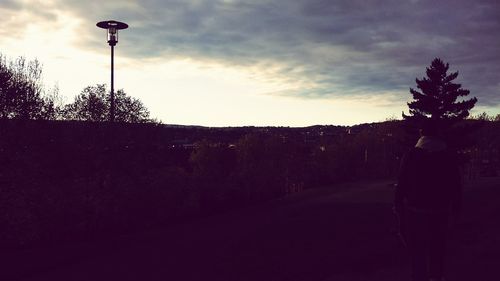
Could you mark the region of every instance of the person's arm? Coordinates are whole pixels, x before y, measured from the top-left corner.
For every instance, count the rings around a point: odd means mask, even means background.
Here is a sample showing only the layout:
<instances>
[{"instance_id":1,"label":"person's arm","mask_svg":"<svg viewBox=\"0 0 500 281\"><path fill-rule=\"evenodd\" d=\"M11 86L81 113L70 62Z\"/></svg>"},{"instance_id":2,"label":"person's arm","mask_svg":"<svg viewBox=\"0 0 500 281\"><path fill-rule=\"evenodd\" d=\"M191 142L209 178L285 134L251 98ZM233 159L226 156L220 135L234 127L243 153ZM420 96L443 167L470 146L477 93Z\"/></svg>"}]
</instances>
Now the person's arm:
<instances>
[{"instance_id":1,"label":"person's arm","mask_svg":"<svg viewBox=\"0 0 500 281\"><path fill-rule=\"evenodd\" d=\"M462 207L462 184L460 172L458 164L458 160L456 156L452 158L454 159L451 169L452 175L451 173L452 182L451 207L452 215L454 219L457 219L460 215Z\"/></svg>"},{"instance_id":2,"label":"person's arm","mask_svg":"<svg viewBox=\"0 0 500 281\"><path fill-rule=\"evenodd\" d=\"M401 163L398 177L398 181L396 187L394 197L394 213L402 213L404 206L404 202L406 191L408 187L410 179L409 174L410 171L408 157L409 159L409 152L403 156Z\"/></svg>"}]
</instances>

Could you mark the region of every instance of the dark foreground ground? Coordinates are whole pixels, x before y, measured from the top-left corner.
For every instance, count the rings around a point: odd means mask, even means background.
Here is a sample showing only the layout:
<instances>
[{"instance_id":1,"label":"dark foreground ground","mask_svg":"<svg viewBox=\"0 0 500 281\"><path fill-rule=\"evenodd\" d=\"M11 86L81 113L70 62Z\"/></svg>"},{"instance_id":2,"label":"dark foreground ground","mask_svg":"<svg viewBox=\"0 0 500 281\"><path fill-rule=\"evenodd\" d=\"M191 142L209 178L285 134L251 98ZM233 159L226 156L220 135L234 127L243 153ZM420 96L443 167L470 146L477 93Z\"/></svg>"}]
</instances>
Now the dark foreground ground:
<instances>
[{"instance_id":1,"label":"dark foreground ground","mask_svg":"<svg viewBox=\"0 0 500 281\"><path fill-rule=\"evenodd\" d=\"M391 211L392 189L388 182L373 183L359 183L347 185L342 192L325 189L311 190L269 203L199 220L157 231L117 237L113 241L70 245L53 248L42 248L2 254L0 280L63 280L67 281L132 280L161 280L184 281L198 280L313 281L360 281L408 281L409 271L405 250L395 234L395 219ZM464 214L460 222L454 227L451 235L447 274L450 281L500 281L500 178L483 178L468 184L465 193Z\"/></svg>"}]
</instances>

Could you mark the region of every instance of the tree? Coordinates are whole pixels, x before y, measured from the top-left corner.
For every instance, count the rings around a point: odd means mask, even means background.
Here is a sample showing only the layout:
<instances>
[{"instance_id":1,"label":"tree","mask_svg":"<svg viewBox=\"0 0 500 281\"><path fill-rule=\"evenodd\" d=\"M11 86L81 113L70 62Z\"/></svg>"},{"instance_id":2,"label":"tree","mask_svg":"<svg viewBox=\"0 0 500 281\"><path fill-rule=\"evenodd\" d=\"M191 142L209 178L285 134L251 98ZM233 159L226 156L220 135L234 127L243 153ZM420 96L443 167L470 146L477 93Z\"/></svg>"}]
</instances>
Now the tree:
<instances>
[{"instance_id":1,"label":"tree","mask_svg":"<svg viewBox=\"0 0 500 281\"><path fill-rule=\"evenodd\" d=\"M37 60L27 61L24 57L20 57L8 63L5 57L0 54L0 118L5 119L49 119L53 116L47 114L48 105L53 102L49 96L45 96L42 80L42 66Z\"/></svg>"},{"instance_id":2,"label":"tree","mask_svg":"<svg viewBox=\"0 0 500 281\"><path fill-rule=\"evenodd\" d=\"M64 119L85 121L102 122L108 120L108 107L106 103L106 88L104 84L99 84L95 86L88 86L82 90L80 94L75 97L74 102L65 106L64 111Z\"/></svg>"},{"instance_id":3,"label":"tree","mask_svg":"<svg viewBox=\"0 0 500 281\"><path fill-rule=\"evenodd\" d=\"M139 123L143 122L150 121L149 116L150 114L148 110L140 100L136 98L131 97L126 94L123 89L119 89L115 95L115 121L120 122Z\"/></svg>"},{"instance_id":4,"label":"tree","mask_svg":"<svg viewBox=\"0 0 500 281\"><path fill-rule=\"evenodd\" d=\"M277 134L251 133L240 138L236 144L236 165L235 176L240 188L248 190L251 200L255 200L259 201L278 197L285 194L290 186L296 184L301 184L305 181L304 170L305 172L306 153L300 143L284 138Z\"/></svg>"},{"instance_id":5,"label":"tree","mask_svg":"<svg viewBox=\"0 0 500 281\"><path fill-rule=\"evenodd\" d=\"M470 91L461 88L461 84L451 82L456 79L458 75L458 71L450 74L446 74L449 68L449 63L444 64L441 59L435 58L432 62L430 67L426 68L426 75L428 76L421 79L416 78L417 87L420 91L410 88L410 93L413 95L414 101L408 103L410 116L403 113L403 119L411 121L421 121L429 119L444 126L450 125L464 119L469 116L469 111L473 108L477 101L475 97L467 100L457 101L458 97L464 97L469 95Z\"/></svg>"},{"instance_id":6,"label":"tree","mask_svg":"<svg viewBox=\"0 0 500 281\"><path fill-rule=\"evenodd\" d=\"M410 115L403 114L404 121L410 128L423 125L423 123L432 123L437 128L441 135L447 142L451 148L459 150L471 145L473 142L469 138L473 132L478 129L474 126L465 124L464 122L458 123L469 116L469 111L473 108L477 101L476 97L465 100L458 100L459 97L465 97L469 95L471 91L461 88L461 84L451 82L458 77L458 71L448 74L449 64L443 62L440 58L435 58L426 70L427 77L420 79L416 78L417 87L420 91L410 88L410 93L413 95L414 101L408 103L409 111Z\"/></svg>"},{"instance_id":7,"label":"tree","mask_svg":"<svg viewBox=\"0 0 500 281\"><path fill-rule=\"evenodd\" d=\"M74 102L65 106L63 115L65 119L74 120L81 120L97 122L101 122L109 120L110 96L104 84L96 84L98 85L85 87L82 92L77 96L75 98ZM129 96L122 90L118 90L115 96L115 121L120 122L124 122L137 123L150 121L149 116L149 112L140 100Z\"/></svg>"},{"instance_id":8,"label":"tree","mask_svg":"<svg viewBox=\"0 0 500 281\"><path fill-rule=\"evenodd\" d=\"M42 119L49 120L59 120L63 118L63 101L60 95L59 88L56 83L53 88L44 95L43 100L42 112L41 113Z\"/></svg>"},{"instance_id":9,"label":"tree","mask_svg":"<svg viewBox=\"0 0 500 281\"><path fill-rule=\"evenodd\" d=\"M469 119L472 120L487 121L496 122L500 121L500 114L494 115L489 115L488 113L484 112L481 113L474 116L470 116Z\"/></svg>"},{"instance_id":10,"label":"tree","mask_svg":"<svg viewBox=\"0 0 500 281\"><path fill-rule=\"evenodd\" d=\"M13 74L6 64L4 58L0 56L0 117L3 119L7 118L10 114L10 107L12 103L12 91L11 93L12 85L12 80Z\"/></svg>"}]
</instances>

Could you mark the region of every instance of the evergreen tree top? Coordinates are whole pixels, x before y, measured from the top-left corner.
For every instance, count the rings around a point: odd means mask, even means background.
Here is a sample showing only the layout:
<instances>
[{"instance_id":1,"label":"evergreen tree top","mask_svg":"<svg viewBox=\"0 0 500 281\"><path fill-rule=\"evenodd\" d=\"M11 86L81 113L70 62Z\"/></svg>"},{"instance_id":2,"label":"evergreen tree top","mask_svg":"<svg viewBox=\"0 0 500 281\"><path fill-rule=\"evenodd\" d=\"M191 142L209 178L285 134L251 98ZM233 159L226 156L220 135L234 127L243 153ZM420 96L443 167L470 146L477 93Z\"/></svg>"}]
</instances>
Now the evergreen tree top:
<instances>
[{"instance_id":1,"label":"evergreen tree top","mask_svg":"<svg viewBox=\"0 0 500 281\"><path fill-rule=\"evenodd\" d=\"M448 74L449 64L443 62L440 58L435 58L432 62L430 66L426 68L426 76L421 79L416 78L417 89L409 88L414 100L408 103L410 115L403 114L404 120L422 120L427 119L436 120L455 121L462 120L469 116L469 111L473 108L477 101L475 97L471 99L457 101L459 97L464 97L470 95L470 90L462 89L462 85L453 82L458 76L458 71Z\"/></svg>"},{"instance_id":2,"label":"evergreen tree top","mask_svg":"<svg viewBox=\"0 0 500 281\"><path fill-rule=\"evenodd\" d=\"M458 71L449 73L449 64L444 62L436 57L426 69L426 77L416 80L417 89L410 88L410 92L413 97L413 101L407 103L409 108L409 115L402 114L409 128L424 128L430 125L436 128L436 134L444 139L452 149L461 149L468 145L467 137L471 132L471 128L462 128L455 126L459 121L463 120L469 116L469 112L475 105L477 101L476 97L469 99L463 99L470 94L469 90L463 89L461 84L453 82L458 76Z\"/></svg>"}]
</instances>

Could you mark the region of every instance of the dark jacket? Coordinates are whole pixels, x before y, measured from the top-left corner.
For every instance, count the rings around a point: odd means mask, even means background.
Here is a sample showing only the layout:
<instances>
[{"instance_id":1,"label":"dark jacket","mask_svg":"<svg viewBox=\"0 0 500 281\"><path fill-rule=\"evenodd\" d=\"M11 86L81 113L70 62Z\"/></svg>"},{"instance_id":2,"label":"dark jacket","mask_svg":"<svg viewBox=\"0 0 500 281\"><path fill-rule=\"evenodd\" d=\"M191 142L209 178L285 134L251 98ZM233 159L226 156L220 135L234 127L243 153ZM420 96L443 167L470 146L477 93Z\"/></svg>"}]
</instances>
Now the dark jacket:
<instances>
[{"instance_id":1,"label":"dark jacket","mask_svg":"<svg viewBox=\"0 0 500 281\"><path fill-rule=\"evenodd\" d=\"M459 213L461 205L461 183L457 158L454 153L448 150L444 147L436 149L429 149L425 146L419 147L417 143L417 147L411 149L403 158L401 165L395 196L395 208L397 212L401 211L404 206L411 210L423 212L446 212L451 211L456 214Z\"/></svg>"}]
</instances>

